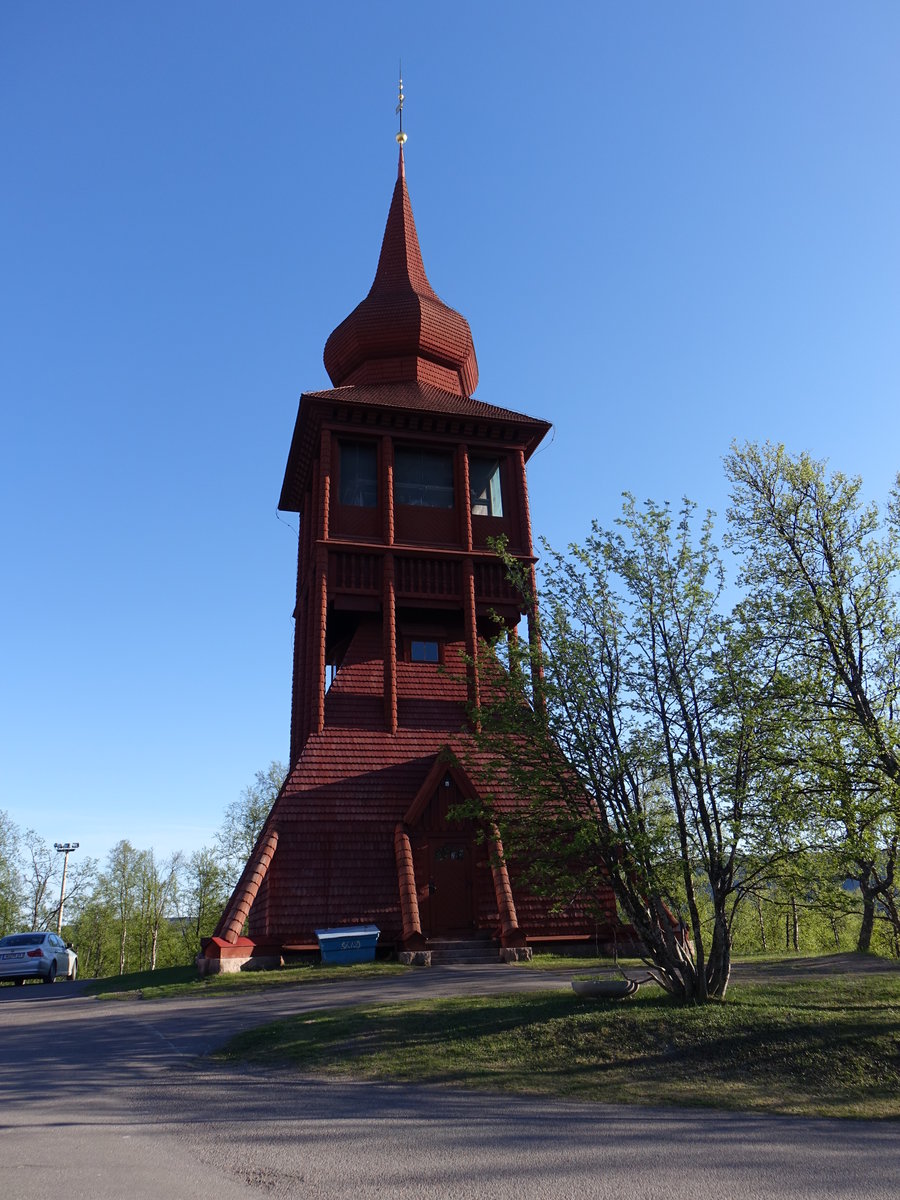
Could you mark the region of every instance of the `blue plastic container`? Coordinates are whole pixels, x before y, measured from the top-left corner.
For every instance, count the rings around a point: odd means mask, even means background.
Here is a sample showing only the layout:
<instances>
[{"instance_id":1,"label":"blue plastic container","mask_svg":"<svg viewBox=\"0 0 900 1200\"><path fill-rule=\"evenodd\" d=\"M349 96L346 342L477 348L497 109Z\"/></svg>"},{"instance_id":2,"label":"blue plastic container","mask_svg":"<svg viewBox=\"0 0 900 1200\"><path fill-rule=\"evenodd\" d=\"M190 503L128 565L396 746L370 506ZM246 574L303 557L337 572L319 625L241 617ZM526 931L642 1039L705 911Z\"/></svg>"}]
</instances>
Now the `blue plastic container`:
<instances>
[{"instance_id":1,"label":"blue plastic container","mask_svg":"<svg viewBox=\"0 0 900 1200\"><path fill-rule=\"evenodd\" d=\"M379 928L373 925L314 930L320 949L322 963L333 964L348 964L374 961L376 944L380 933Z\"/></svg>"}]
</instances>

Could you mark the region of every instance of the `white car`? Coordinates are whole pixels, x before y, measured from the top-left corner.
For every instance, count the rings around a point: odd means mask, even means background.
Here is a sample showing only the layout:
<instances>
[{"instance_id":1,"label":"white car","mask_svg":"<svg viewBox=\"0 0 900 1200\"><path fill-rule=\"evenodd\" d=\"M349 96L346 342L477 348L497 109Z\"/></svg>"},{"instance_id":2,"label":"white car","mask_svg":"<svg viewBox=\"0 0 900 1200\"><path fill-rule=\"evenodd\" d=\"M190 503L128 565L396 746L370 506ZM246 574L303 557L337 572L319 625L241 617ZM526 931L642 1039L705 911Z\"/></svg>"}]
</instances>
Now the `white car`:
<instances>
[{"instance_id":1,"label":"white car","mask_svg":"<svg viewBox=\"0 0 900 1200\"><path fill-rule=\"evenodd\" d=\"M13 933L0 939L0 982L9 981L21 985L29 978L40 978L44 983L51 984L60 976L74 981L77 973L77 953L56 934L48 932Z\"/></svg>"}]
</instances>

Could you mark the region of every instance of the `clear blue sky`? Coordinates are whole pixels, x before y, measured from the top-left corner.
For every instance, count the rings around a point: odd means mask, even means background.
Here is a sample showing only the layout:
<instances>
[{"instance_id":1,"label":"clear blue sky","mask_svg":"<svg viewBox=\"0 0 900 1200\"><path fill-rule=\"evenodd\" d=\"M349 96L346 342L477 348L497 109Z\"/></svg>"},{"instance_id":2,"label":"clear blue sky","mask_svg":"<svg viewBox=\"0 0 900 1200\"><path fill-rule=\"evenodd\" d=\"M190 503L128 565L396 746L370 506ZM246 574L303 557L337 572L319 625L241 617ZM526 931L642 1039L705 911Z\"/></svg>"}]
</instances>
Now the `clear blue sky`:
<instances>
[{"instance_id":1,"label":"clear blue sky","mask_svg":"<svg viewBox=\"0 0 900 1200\"><path fill-rule=\"evenodd\" d=\"M534 529L560 544L584 535L592 517L612 522L623 490L674 501L684 494L724 512L721 458L732 438L779 440L863 475L872 497L884 496L900 464L900 6L893 2L597 3L316 4L295 2L7 3L0 6L0 394L3 403L0 807L50 840L72 839L99 858L121 837L164 854L209 842L225 807L270 759L287 757L296 534L274 512L300 392L328 386L320 354L328 333L369 290L396 170L395 81L401 54L406 85L407 174L427 270L437 292L470 320L479 359L481 399L552 419L556 434L531 462Z\"/></svg>"}]
</instances>

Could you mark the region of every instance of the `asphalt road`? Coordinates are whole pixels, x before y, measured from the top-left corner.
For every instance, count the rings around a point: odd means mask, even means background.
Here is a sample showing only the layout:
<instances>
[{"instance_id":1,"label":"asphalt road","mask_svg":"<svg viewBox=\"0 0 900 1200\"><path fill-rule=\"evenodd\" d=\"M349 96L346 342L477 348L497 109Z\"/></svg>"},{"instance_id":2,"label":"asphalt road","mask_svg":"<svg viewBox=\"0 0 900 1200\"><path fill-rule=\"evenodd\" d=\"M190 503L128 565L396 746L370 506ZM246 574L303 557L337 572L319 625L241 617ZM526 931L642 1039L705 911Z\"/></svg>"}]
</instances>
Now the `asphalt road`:
<instances>
[{"instance_id":1,"label":"asphalt road","mask_svg":"<svg viewBox=\"0 0 900 1200\"><path fill-rule=\"evenodd\" d=\"M898 1124L753 1117L702 1110L671 1110L564 1103L473 1094L437 1088L325 1082L291 1074L217 1067L200 1057L236 1031L289 1014L335 1004L567 985L567 980L503 968L446 967L378 981L275 989L250 996L182 1001L97 1001L80 995L78 984L0 990L0 1198L30 1200L56 1192L76 1200L193 1200L276 1197L418 1200L495 1197L499 1200L698 1200L779 1200L783 1197L894 1200L900 1195L900 1128Z\"/></svg>"}]
</instances>

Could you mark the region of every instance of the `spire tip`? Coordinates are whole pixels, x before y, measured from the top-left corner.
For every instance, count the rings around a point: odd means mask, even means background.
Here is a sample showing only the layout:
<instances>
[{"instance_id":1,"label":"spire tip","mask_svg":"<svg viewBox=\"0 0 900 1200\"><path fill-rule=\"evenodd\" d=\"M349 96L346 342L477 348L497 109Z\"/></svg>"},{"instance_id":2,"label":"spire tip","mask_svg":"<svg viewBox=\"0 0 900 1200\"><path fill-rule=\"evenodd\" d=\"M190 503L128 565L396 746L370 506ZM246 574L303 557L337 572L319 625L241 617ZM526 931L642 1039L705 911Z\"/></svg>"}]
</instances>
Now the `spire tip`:
<instances>
[{"instance_id":1,"label":"spire tip","mask_svg":"<svg viewBox=\"0 0 900 1200\"><path fill-rule=\"evenodd\" d=\"M402 161L402 149L407 140L407 136L403 129L402 116L405 97L403 91L402 68L401 63L398 87L398 102L395 111L399 118L399 130L395 138L401 149L401 163Z\"/></svg>"}]
</instances>

